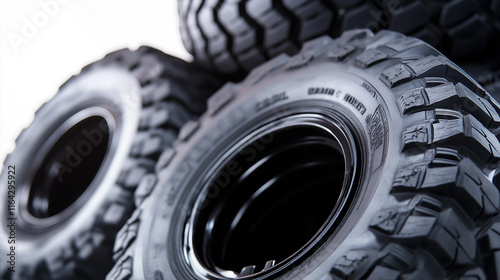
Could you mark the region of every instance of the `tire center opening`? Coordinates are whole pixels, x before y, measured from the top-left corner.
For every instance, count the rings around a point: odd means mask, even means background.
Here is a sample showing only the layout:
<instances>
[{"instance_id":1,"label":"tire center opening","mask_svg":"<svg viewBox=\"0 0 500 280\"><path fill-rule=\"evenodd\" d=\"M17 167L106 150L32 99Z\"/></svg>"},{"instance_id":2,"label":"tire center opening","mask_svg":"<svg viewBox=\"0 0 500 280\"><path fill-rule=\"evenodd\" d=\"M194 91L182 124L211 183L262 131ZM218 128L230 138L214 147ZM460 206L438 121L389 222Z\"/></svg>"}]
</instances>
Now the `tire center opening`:
<instances>
[{"instance_id":1,"label":"tire center opening","mask_svg":"<svg viewBox=\"0 0 500 280\"><path fill-rule=\"evenodd\" d=\"M314 125L301 124L287 127L271 132L249 142L221 166L198 197L198 203L193 215L192 240L192 248L198 260L211 274L232 278L237 278L265 271L291 258L313 241L318 241L318 236L328 227L335 227L334 219L339 223L345 213L345 203L352 187L349 183L352 173L351 161L346 159L345 142L339 140L330 130Z\"/></svg>"},{"instance_id":2,"label":"tire center opening","mask_svg":"<svg viewBox=\"0 0 500 280\"><path fill-rule=\"evenodd\" d=\"M34 217L39 218L48 218L56 215L64 211L79 199L89 187L99 171L107 153L110 139L109 128L105 118L101 116L90 116L80 121L69 128L55 143L44 157L34 176L30 186L27 207L28 212Z\"/></svg>"}]
</instances>

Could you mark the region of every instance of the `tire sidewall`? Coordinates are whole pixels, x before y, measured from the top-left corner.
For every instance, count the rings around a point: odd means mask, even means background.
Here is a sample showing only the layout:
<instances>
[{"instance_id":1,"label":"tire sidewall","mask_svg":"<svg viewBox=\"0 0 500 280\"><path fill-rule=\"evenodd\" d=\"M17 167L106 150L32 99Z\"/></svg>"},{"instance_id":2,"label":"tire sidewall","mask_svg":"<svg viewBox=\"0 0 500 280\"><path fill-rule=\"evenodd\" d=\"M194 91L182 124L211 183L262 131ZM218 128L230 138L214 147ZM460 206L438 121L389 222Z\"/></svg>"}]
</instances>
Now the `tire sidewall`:
<instances>
[{"instance_id":1,"label":"tire sidewall","mask_svg":"<svg viewBox=\"0 0 500 280\"><path fill-rule=\"evenodd\" d=\"M15 215L18 219L16 233L16 253L17 257L16 272L21 267L24 275L31 275L30 271L42 260L61 253L53 248L69 247L72 239L79 233L91 228L98 214L102 212L107 200L111 197L124 163L129 155L132 144L138 129L141 107L140 86L136 78L126 71L115 67L105 67L85 72L67 82L53 99L41 107L37 112L33 123L16 139L17 147L4 163L4 170L1 176L0 193L7 195L7 166L16 165L16 205ZM23 200L26 195L37 165L43 158L44 151L39 151L45 142L51 138L53 132L70 117L74 116L89 108L97 108L105 114L113 124L114 130L109 140L107 153L100 169L93 181L85 193L86 199L74 213L66 219L54 225L34 233L24 222L22 217L27 215L20 213L19 205L24 204ZM9 233L6 227L2 227L0 234L1 240L7 240ZM5 221L8 215L7 207L0 209L0 215ZM2 252L8 251L7 241L1 243ZM7 262L2 261L2 266ZM6 258L4 254L2 259Z\"/></svg>"}]
</instances>

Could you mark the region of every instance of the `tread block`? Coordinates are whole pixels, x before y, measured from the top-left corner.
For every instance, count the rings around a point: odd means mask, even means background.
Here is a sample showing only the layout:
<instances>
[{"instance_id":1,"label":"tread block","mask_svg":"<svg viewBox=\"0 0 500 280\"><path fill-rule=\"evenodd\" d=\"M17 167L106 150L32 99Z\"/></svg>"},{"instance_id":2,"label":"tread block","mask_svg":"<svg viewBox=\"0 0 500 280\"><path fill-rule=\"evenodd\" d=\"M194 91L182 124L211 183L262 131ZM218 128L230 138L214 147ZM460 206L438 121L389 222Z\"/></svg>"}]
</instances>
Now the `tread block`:
<instances>
[{"instance_id":1,"label":"tread block","mask_svg":"<svg viewBox=\"0 0 500 280\"><path fill-rule=\"evenodd\" d=\"M298 54L291 57L284 67L286 69L292 69L299 68L306 65L317 57L321 56L324 53L329 49L330 49L333 42L331 38L327 36L323 36L310 41L304 44L302 51Z\"/></svg>"},{"instance_id":2,"label":"tread block","mask_svg":"<svg viewBox=\"0 0 500 280\"><path fill-rule=\"evenodd\" d=\"M370 274L367 279L370 280L376 280L380 279L387 280L398 280L402 274L402 272L398 270L378 265L377 265Z\"/></svg>"},{"instance_id":3,"label":"tread block","mask_svg":"<svg viewBox=\"0 0 500 280\"><path fill-rule=\"evenodd\" d=\"M500 271L498 269L500 266L500 251L495 251L489 254L488 254L483 257L484 266L488 276L493 277L489 279L499 279L500 275Z\"/></svg>"},{"instance_id":4,"label":"tread block","mask_svg":"<svg viewBox=\"0 0 500 280\"><path fill-rule=\"evenodd\" d=\"M256 30L252 29L250 25L246 22L242 15L240 15L239 10L237 3L228 2L224 2L221 6L217 11L219 21L224 27L232 36L232 51L235 53L239 53L254 47L257 42L257 37ZM222 47L227 48L226 43Z\"/></svg>"},{"instance_id":5,"label":"tread block","mask_svg":"<svg viewBox=\"0 0 500 280\"><path fill-rule=\"evenodd\" d=\"M457 166L438 167L418 166L405 168L401 170L395 175L392 192L409 192L416 191L435 194L447 197L453 198L471 218L476 221L482 222L493 215L498 214L500 206L500 195L498 190L472 161L468 159L464 159Z\"/></svg>"},{"instance_id":6,"label":"tread block","mask_svg":"<svg viewBox=\"0 0 500 280\"><path fill-rule=\"evenodd\" d=\"M289 61L289 57L285 54L282 54L272 59L266 63L259 66L253 69L243 82L245 83L254 84L261 80L265 77L270 74L274 71L281 68L284 65Z\"/></svg>"},{"instance_id":7,"label":"tread block","mask_svg":"<svg viewBox=\"0 0 500 280\"><path fill-rule=\"evenodd\" d=\"M181 130L179 133L179 138L178 136L179 141L187 141L200 127L200 125L198 121L188 121L181 129Z\"/></svg>"},{"instance_id":8,"label":"tread block","mask_svg":"<svg viewBox=\"0 0 500 280\"><path fill-rule=\"evenodd\" d=\"M217 36L213 37L211 41L209 42L208 43L208 47L209 53L210 53L214 56L215 56L221 53L225 52L226 48L227 43L228 45L227 39L226 37L219 34ZM233 44L235 43L239 43L239 41L235 41L237 42L233 42Z\"/></svg>"},{"instance_id":9,"label":"tread block","mask_svg":"<svg viewBox=\"0 0 500 280\"><path fill-rule=\"evenodd\" d=\"M459 280L487 280L487 279L483 271L480 267L476 267L466 271L462 276L460 276Z\"/></svg>"},{"instance_id":10,"label":"tread block","mask_svg":"<svg viewBox=\"0 0 500 280\"><path fill-rule=\"evenodd\" d=\"M141 113L140 121L139 126L142 129L147 129L163 127L170 125L179 128L187 121L192 118L190 113L185 109L181 106L172 102L161 102L151 106L143 109Z\"/></svg>"},{"instance_id":11,"label":"tread block","mask_svg":"<svg viewBox=\"0 0 500 280\"><path fill-rule=\"evenodd\" d=\"M176 154L176 150L172 148L170 148L166 150L161 154L155 167L155 171L158 172L163 169L167 167L172 160Z\"/></svg>"},{"instance_id":12,"label":"tread block","mask_svg":"<svg viewBox=\"0 0 500 280\"><path fill-rule=\"evenodd\" d=\"M289 69L290 70L302 67L306 65L313 60L315 56L312 52L302 52L290 58L289 62L285 65L285 69Z\"/></svg>"},{"instance_id":13,"label":"tread block","mask_svg":"<svg viewBox=\"0 0 500 280\"><path fill-rule=\"evenodd\" d=\"M248 72L249 71L266 61L266 59L262 53L257 49L253 48L248 51L239 55L238 55L237 59L240 64L241 64L243 69Z\"/></svg>"},{"instance_id":14,"label":"tread block","mask_svg":"<svg viewBox=\"0 0 500 280\"><path fill-rule=\"evenodd\" d=\"M405 221L401 228L394 237L400 239L415 239L425 237L427 237L433 229L437 221L437 217L413 216L409 216Z\"/></svg>"},{"instance_id":15,"label":"tread block","mask_svg":"<svg viewBox=\"0 0 500 280\"><path fill-rule=\"evenodd\" d=\"M479 239L479 245L482 252L482 257L485 264L487 275L492 279L498 279L500 276L499 263L500 265L500 222L497 218L495 221L488 229Z\"/></svg>"},{"instance_id":16,"label":"tread block","mask_svg":"<svg viewBox=\"0 0 500 280\"><path fill-rule=\"evenodd\" d=\"M446 60L440 56L428 56L421 58L411 62L405 64L414 72L415 76L421 76L424 74L428 76L446 77L446 71L448 67Z\"/></svg>"},{"instance_id":17,"label":"tread block","mask_svg":"<svg viewBox=\"0 0 500 280\"><path fill-rule=\"evenodd\" d=\"M154 169L154 161L148 160L142 159L144 160L135 160L135 166L130 165L130 166L123 169L118 178L117 183L121 186L126 189L133 190L137 187L141 180L146 174L151 173Z\"/></svg>"},{"instance_id":18,"label":"tread block","mask_svg":"<svg viewBox=\"0 0 500 280\"><path fill-rule=\"evenodd\" d=\"M332 11L331 11L319 1L297 1L283 0L283 5L295 15L301 23L300 30L298 37L299 41L304 41L308 39L316 37L322 34L326 34L329 29L333 16Z\"/></svg>"},{"instance_id":19,"label":"tread block","mask_svg":"<svg viewBox=\"0 0 500 280\"><path fill-rule=\"evenodd\" d=\"M302 52L309 53L310 53L316 57L317 57L324 53L328 49L329 49L333 46L335 42L331 37L327 36L322 36L315 39L309 41L305 43L304 44L302 48Z\"/></svg>"},{"instance_id":20,"label":"tread block","mask_svg":"<svg viewBox=\"0 0 500 280\"><path fill-rule=\"evenodd\" d=\"M463 1L452 1L444 5L442 9L440 19L440 23L442 26L449 27L459 23L467 18L478 10L479 6L477 1L471 0L467 0Z\"/></svg>"},{"instance_id":21,"label":"tread block","mask_svg":"<svg viewBox=\"0 0 500 280\"><path fill-rule=\"evenodd\" d=\"M481 250L481 257L483 262L484 270L489 279L500 279L500 221L496 220L489 228L479 239L479 246Z\"/></svg>"},{"instance_id":22,"label":"tread block","mask_svg":"<svg viewBox=\"0 0 500 280\"><path fill-rule=\"evenodd\" d=\"M156 158L168 147L174 142L177 137L176 133L171 130L156 129L156 130L138 133L133 145L131 149L131 155L135 156L152 158Z\"/></svg>"},{"instance_id":23,"label":"tread block","mask_svg":"<svg viewBox=\"0 0 500 280\"><path fill-rule=\"evenodd\" d=\"M458 96L464 100L462 104L464 110L472 114L488 128L492 130L497 130L500 126L500 119L499 110L494 107L498 104L493 104L488 100L476 94L462 83L458 83L456 86Z\"/></svg>"},{"instance_id":24,"label":"tread block","mask_svg":"<svg viewBox=\"0 0 500 280\"><path fill-rule=\"evenodd\" d=\"M122 259L121 258L106 277L106 280L127 280L131 279L132 275L133 262L133 258L130 256L126 256L126 258Z\"/></svg>"},{"instance_id":25,"label":"tread block","mask_svg":"<svg viewBox=\"0 0 500 280\"><path fill-rule=\"evenodd\" d=\"M48 271L52 273L56 273L61 271L64 269L65 265L68 261L68 260L64 258L63 251L62 249L53 254L49 254L46 258L41 264L37 265L38 266L37 270L44 270Z\"/></svg>"},{"instance_id":26,"label":"tread block","mask_svg":"<svg viewBox=\"0 0 500 280\"><path fill-rule=\"evenodd\" d=\"M442 45L445 37L444 31L439 27L434 24L430 23L418 31L412 33L412 36L416 37L434 47L437 47Z\"/></svg>"},{"instance_id":27,"label":"tread block","mask_svg":"<svg viewBox=\"0 0 500 280\"><path fill-rule=\"evenodd\" d=\"M453 119L449 120L447 119L443 119L436 122L432 124L433 131L433 135L432 142L437 142L445 140L459 134L465 134L464 127L464 123L462 119Z\"/></svg>"},{"instance_id":28,"label":"tread block","mask_svg":"<svg viewBox=\"0 0 500 280\"><path fill-rule=\"evenodd\" d=\"M465 225L463 217L458 213L452 209L447 209L440 215L440 226L435 230L430 238L431 242L435 244L433 247L437 251L437 255L441 257L440 262L447 265L464 265L471 264L475 258L476 250L476 240L473 231Z\"/></svg>"},{"instance_id":29,"label":"tread block","mask_svg":"<svg viewBox=\"0 0 500 280\"><path fill-rule=\"evenodd\" d=\"M491 251L495 251L500 250L500 222L496 221L488 230L485 235L480 238L480 246L482 250L486 252Z\"/></svg>"},{"instance_id":30,"label":"tread block","mask_svg":"<svg viewBox=\"0 0 500 280\"><path fill-rule=\"evenodd\" d=\"M400 276L404 273L415 269L415 260L414 253L405 247L395 243L391 243L379 250L367 250L355 249L348 252L336 262L330 273L333 279L400 279L395 276ZM375 266L374 270L370 270L371 266ZM387 276L394 277L392 278L384 278Z\"/></svg>"},{"instance_id":31,"label":"tread block","mask_svg":"<svg viewBox=\"0 0 500 280\"><path fill-rule=\"evenodd\" d=\"M152 54L142 56L138 66L132 70L132 72L139 82L142 85L149 81L150 81L160 76L164 68L160 60L158 60L156 56Z\"/></svg>"},{"instance_id":32,"label":"tread block","mask_svg":"<svg viewBox=\"0 0 500 280\"><path fill-rule=\"evenodd\" d=\"M500 144L498 138L486 129L473 117L469 115L464 117L464 122L465 134L467 137L480 145L474 145L477 147L474 152L485 162L491 162L497 164L499 160L500 156ZM479 155L485 155L482 157Z\"/></svg>"},{"instance_id":33,"label":"tread block","mask_svg":"<svg viewBox=\"0 0 500 280\"><path fill-rule=\"evenodd\" d=\"M453 43L450 53L452 57L460 57L465 55L473 50L478 53L484 51L488 46L493 33L493 27L486 22L484 15L477 14L448 30L449 37L452 37ZM477 42L484 42L478 46Z\"/></svg>"},{"instance_id":34,"label":"tread block","mask_svg":"<svg viewBox=\"0 0 500 280\"><path fill-rule=\"evenodd\" d=\"M393 184L393 190L398 191L403 191L407 189L419 188L424 180L427 170L427 166L416 166L407 168L397 171Z\"/></svg>"},{"instance_id":35,"label":"tread block","mask_svg":"<svg viewBox=\"0 0 500 280\"><path fill-rule=\"evenodd\" d=\"M136 190L134 197L135 207L139 207L146 197L151 193L154 188L156 184L157 180L156 176L153 174L147 174L142 180Z\"/></svg>"},{"instance_id":36,"label":"tread block","mask_svg":"<svg viewBox=\"0 0 500 280\"><path fill-rule=\"evenodd\" d=\"M367 29L356 29L352 30L349 30L342 33L341 37L336 40L338 40L342 41L340 42L351 43L357 46L357 43L362 43L367 44L363 41L368 38L374 37L374 36L373 32Z\"/></svg>"},{"instance_id":37,"label":"tread block","mask_svg":"<svg viewBox=\"0 0 500 280\"><path fill-rule=\"evenodd\" d=\"M450 208L443 208L442 204L437 199L425 195L412 202L415 205L406 210L399 208L381 210L373 219L371 229L387 235L392 242L403 244L412 248L424 248L434 256L444 266L458 266L471 264L474 261L476 252L476 242L474 228L470 219L453 206ZM380 225L379 221L381 216L388 216L387 212L399 212L391 222L396 225L396 230L386 231Z\"/></svg>"},{"instance_id":38,"label":"tread block","mask_svg":"<svg viewBox=\"0 0 500 280\"><path fill-rule=\"evenodd\" d=\"M426 44L422 41L418 39L411 37L404 37L402 38L394 41L387 44L385 46L395 51L400 53L407 50L424 45Z\"/></svg>"},{"instance_id":39,"label":"tread block","mask_svg":"<svg viewBox=\"0 0 500 280\"><path fill-rule=\"evenodd\" d=\"M397 85L403 82L407 81L412 77L412 73L403 65L396 65L394 66L389 68L381 73L380 78L389 88L392 88Z\"/></svg>"},{"instance_id":40,"label":"tread block","mask_svg":"<svg viewBox=\"0 0 500 280\"><path fill-rule=\"evenodd\" d=\"M133 212L132 216L128 219L126 223L120 230L117 235L114 246L114 250L113 260L116 261L122 257L127 249L132 243L136 238L139 227L141 214L142 214L142 209L138 209Z\"/></svg>"},{"instance_id":41,"label":"tread block","mask_svg":"<svg viewBox=\"0 0 500 280\"><path fill-rule=\"evenodd\" d=\"M351 54L358 49L357 48L357 47L353 45L346 43L341 43L336 47L329 50L327 54L327 57L332 59L335 61L343 61L347 56Z\"/></svg>"},{"instance_id":42,"label":"tread block","mask_svg":"<svg viewBox=\"0 0 500 280\"><path fill-rule=\"evenodd\" d=\"M403 114L431 108L449 108L471 114L477 119L486 127L492 130L497 130L500 125L500 116L491 103L487 100L479 96L471 90L461 83L454 84L450 82L436 86L412 89L400 96L398 102L398 106Z\"/></svg>"},{"instance_id":43,"label":"tread block","mask_svg":"<svg viewBox=\"0 0 500 280\"><path fill-rule=\"evenodd\" d=\"M421 123L423 124L419 124L411 126L407 128L403 131L403 142L405 147L414 144L429 144L432 138L431 131L433 126L429 123Z\"/></svg>"},{"instance_id":44,"label":"tread block","mask_svg":"<svg viewBox=\"0 0 500 280\"><path fill-rule=\"evenodd\" d=\"M407 33L417 29L425 25L430 19L431 15L431 11L426 7L419 1L416 1L412 3L394 10L390 16L391 17L390 22L388 28L392 30L404 33Z\"/></svg>"},{"instance_id":45,"label":"tread block","mask_svg":"<svg viewBox=\"0 0 500 280\"><path fill-rule=\"evenodd\" d=\"M117 203L111 203L111 204L107 206L101 219L100 220L107 225L119 226L123 223L127 216L128 215L126 215L129 210L127 206Z\"/></svg>"},{"instance_id":46,"label":"tread block","mask_svg":"<svg viewBox=\"0 0 500 280\"><path fill-rule=\"evenodd\" d=\"M467 149L478 158L481 162L485 162L491 164L495 164L499 162L500 156L500 143L496 137L489 131L483 127L481 123L471 115L467 115L454 119L440 119L439 117L431 121L410 126L403 131L403 141L405 149L417 145L427 145L431 144L439 146L449 146L461 149Z\"/></svg>"},{"instance_id":47,"label":"tread block","mask_svg":"<svg viewBox=\"0 0 500 280\"><path fill-rule=\"evenodd\" d=\"M234 85L230 83L227 83L220 89L208 99L207 103L208 111L207 109L208 114L213 116L221 109L226 105L232 100L233 100L235 95L234 88L233 90Z\"/></svg>"},{"instance_id":48,"label":"tread block","mask_svg":"<svg viewBox=\"0 0 500 280\"><path fill-rule=\"evenodd\" d=\"M424 195L425 196L415 198L416 204L412 212L416 215L433 216L433 217L438 216L441 211L442 207L442 203L439 199L430 196Z\"/></svg>"},{"instance_id":49,"label":"tread block","mask_svg":"<svg viewBox=\"0 0 500 280\"><path fill-rule=\"evenodd\" d=\"M200 30L204 36L210 42L212 37L216 37L221 35L221 31L216 22L214 17L214 13L212 12L216 5L218 1L211 0L207 0L202 3L203 7L197 11L197 22L205 22L205 24L199 26Z\"/></svg>"},{"instance_id":50,"label":"tread block","mask_svg":"<svg viewBox=\"0 0 500 280\"><path fill-rule=\"evenodd\" d=\"M344 14L340 16L341 20L339 26L335 29L337 34L341 33L342 31L354 29L359 28L372 27L368 25L371 22L376 22L373 20L378 20L379 16L377 12L378 9L371 3L367 3L347 10L343 10Z\"/></svg>"},{"instance_id":51,"label":"tread block","mask_svg":"<svg viewBox=\"0 0 500 280\"><path fill-rule=\"evenodd\" d=\"M386 234L391 234L395 232L398 227L398 223L400 220L400 215L401 215L400 211L399 211L395 209L388 209L390 210L386 210L380 211L375 215L370 224L370 227L374 228Z\"/></svg>"},{"instance_id":52,"label":"tread block","mask_svg":"<svg viewBox=\"0 0 500 280\"><path fill-rule=\"evenodd\" d=\"M396 269L402 272L414 269L416 261L415 253L405 247L398 244L390 244L382 250L383 254L387 253L379 264L383 266Z\"/></svg>"},{"instance_id":53,"label":"tread block","mask_svg":"<svg viewBox=\"0 0 500 280\"><path fill-rule=\"evenodd\" d=\"M246 2L246 11L249 16L264 28L263 43L264 46L270 48L288 40L291 30L291 22L277 11L273 6L271 1L251 0Z\"/></svg>"},{"instance_id":54,"label":"tread block","mask_svg":"<svg viewBox=\"0 0 500 280\"><path fill-rule=\"evenodd\" d=\"M156 84L150 85L144 87L142 92L143 98L143 105L150 105L156 102L167 99L167 98L172 96L173 94L180 93L178 85L177 86L173 85L171 80L162 79L162 80L157 82ZM183 94L178 94L174 97L185 102L188 96ZM175 91L173 88L176 87Z\"/></svg>"},{"instance_id":55,"label":"tread block","mask_svg":"<svg viewBox=\"0 0 500 280\"><path fill-rule=\"evenodd\" d=\"M427 101L428 99L429 98L424 95L424 88L415 88L417 89L412 89L408 91L401 95L398 99L397 104L402 114L406 114L408 112L417 111L411 109L422 108L431 104Z\"/></svg>"},{"instance_id":56,"label":"tread block","mask_svg":"<svg viewBox=\"0 0 500 280\"><path fill-rule=\"evenodd\" d=\"M376 251L364 250L353 250L349 251L335 263L334 267L332 268L330 272L332 276L335 280L347 279L354 275L359 275L359 271L364 267L369 267L367 266L374 261L371 259L375 258Z\"/></svg>"},{"instance_id":57,"label":"tread block","mask_svg":"<svg viewBox=\"0 0 500 280\"><path fill-rule=\"evenodd\" d=\"M223 74L229 74L237 72L239 68L238 64L228 51L224 51L212 58L213 64L216 71Z\"/></svg>"},{"instance_id":58,"label":"tread block","mask_svg":"<svg viewBox=\"0 0 500 280\"><path fill-rule=\"evenodd\" d=\"M273 53L272 49L281 44L286 42L289 31L291 29L291 25L288 21L284 21L277 24L275 24L271 27L265 31L264 38L264 46L269 48L268 55L273 56L278 54L275 50ZM273 18L277 13L270 13L268 18Z\"/></svg>"},{"instance_id":59,"label":"tread block","mask_svg":"<svg viewBox=\"0 0 500 280\"><path fill-rule=\"evenodd\" d=\"M388 53L380 49L367 49L362 53L355 58L354 63L359 67L363 68L367 68L378 62L382 61L389 57Z\"/></svg>"}]
</instances>

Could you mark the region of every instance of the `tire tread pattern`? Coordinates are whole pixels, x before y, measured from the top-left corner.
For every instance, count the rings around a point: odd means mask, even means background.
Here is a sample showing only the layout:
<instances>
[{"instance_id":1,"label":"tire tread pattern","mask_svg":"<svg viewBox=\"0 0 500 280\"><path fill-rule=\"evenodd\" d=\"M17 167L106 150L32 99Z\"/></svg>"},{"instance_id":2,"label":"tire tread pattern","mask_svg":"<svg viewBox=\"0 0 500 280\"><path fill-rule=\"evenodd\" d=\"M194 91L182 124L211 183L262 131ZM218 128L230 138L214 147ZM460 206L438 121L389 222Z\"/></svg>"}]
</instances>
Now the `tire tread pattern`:
<instances>
[{"instance_id":1,"label":"tire tread pattern","mask_svg":"<svg viewBox=\"0 0 500 280\"><path fill-rule=\"evenodd\" d=\"M434 46L455 61L462 61L465 69L470 62L481 61L475 63L486 67L475 67L478 72L473 74L478 79L499 68L499 57L496 50L499 44L500 28L500 17L498 13L498 1L448 0L443 1L405 0L363 0L355 1L333 0L296 1L284 0L244 0L240 1L226 0L179 0L180 24L182 37L186 47L201 64L216 72L239 80L255 66L281 53L296 54L303 43L321 35L340 36L344 31L355 28L368 28L374 31L388 29L420 38Z\"/></svg>"}]
</instances>

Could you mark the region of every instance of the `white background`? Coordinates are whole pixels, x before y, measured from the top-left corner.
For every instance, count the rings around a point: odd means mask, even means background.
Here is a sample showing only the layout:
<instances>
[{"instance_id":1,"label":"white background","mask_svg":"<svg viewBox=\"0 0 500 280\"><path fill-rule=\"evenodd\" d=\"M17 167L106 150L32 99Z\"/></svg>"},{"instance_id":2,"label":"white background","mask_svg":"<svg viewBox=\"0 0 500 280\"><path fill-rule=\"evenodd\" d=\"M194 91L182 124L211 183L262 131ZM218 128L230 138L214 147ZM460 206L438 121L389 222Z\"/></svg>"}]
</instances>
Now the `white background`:
<instances>
[{"instance_id":1,"label":"white background","mask_svg":"<svg viewBox=\"0 0 500 280\"><path fill-rule=\"evenodd\" d=\"M6 155L15 149L15 139L20 132L32 122L36 110L55 95L59 86L72 75L79 73L80 69L91 62L101 59L107 53L123 48L135 49L141 45L150 45L172 55L188 60L192 59L183 47L178 29L177 0L84 0L0 0L0 169Z\"/></svg>"}]
</instances>

